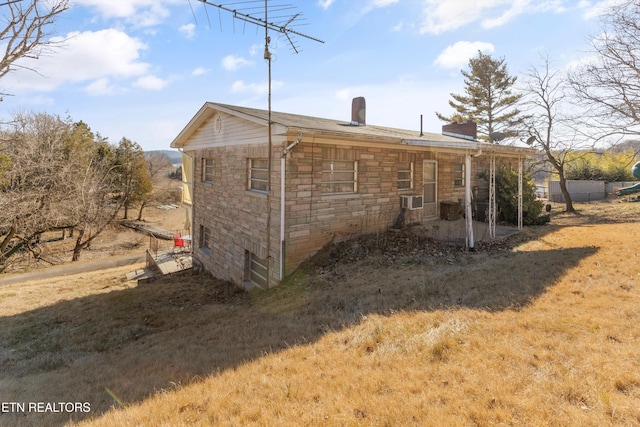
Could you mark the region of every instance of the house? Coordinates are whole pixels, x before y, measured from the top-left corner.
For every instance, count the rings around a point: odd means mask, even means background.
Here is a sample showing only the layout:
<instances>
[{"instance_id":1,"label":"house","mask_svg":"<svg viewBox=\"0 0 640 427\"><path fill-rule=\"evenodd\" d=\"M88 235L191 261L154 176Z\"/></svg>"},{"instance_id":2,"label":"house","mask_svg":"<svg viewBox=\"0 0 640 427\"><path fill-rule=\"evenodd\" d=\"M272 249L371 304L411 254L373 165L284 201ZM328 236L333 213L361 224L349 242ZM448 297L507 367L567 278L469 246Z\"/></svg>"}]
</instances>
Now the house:
<instances>
[{"instance_id":1,"label":"house","mask_svg":"<svg viewBox=\"0 0 640 427\"><path fill-rule=\"evenodd\" d=\"M354 98L350 122L206 102L170 145L183 152L183 200L192 217L193 257L215 276L245 286L271 287L291 273L305 260L329 242L344 239L355 234L385 229L394 224L404 206L405 223L428 221L442 216L457 215L459 208L464 209L470 222L472 214L484 217L491 197L491 183L496 162L522 165L523 159L535 153L532 149L481 142L476 139L476 125L472 122L445 125L441 134L391 128L366 124L365 98Z\"/></svg>"}]
</instances>

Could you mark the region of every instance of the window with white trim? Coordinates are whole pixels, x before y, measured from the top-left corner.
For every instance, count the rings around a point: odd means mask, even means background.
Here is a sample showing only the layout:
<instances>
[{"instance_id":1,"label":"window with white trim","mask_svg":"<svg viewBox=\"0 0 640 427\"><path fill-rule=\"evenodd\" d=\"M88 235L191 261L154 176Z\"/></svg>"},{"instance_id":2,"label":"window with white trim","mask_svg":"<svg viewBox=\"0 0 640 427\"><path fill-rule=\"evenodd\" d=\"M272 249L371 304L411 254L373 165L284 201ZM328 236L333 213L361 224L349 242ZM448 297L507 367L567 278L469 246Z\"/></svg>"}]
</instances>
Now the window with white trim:
<instances>
[{"instance_id":1,"label":"window with white trim","mask_svg":"<svg viewBox=\"0 0 640 427\"><path fill-rule=\"evenodd\" d=\"M397 186L398 190L410 190L414 188L414 162L398 162L397 165L398 170L397 173Z\"/></svg>"},{"instance_id":2,"label":"window with white trim","mask_svg":"<svg viewBox=\"0 0 640 427\"><path fill-rule=\"evenodd\" d=\"M209 183L213 182L214 172L214 163L213 158L202 158L201 181Z\"/></svg>"},{"instance_id":3,"label":"window with white trim","mask_svg":"<svg viewBox=\"0 0 640 427\"><path fill-rule=\"evenodd\" d=\"M266 193L268 185L268 159L258 158L260 159L248 159L248 189L251 190Z\"/></svg>"},{"instance_id":4,"label":"window with white trim","mask_svg":"<svg viewBox=\"0 0 640 427\"><path fill-rule=\"evenodd\" d=\"M453 176L454 178L454 187L461 187L465 186L465 167L464 163L460 163L458 164L454 164Z\"/></svg>"},{"instance_id":5,"label":"window with white trim","mask_svg":"<svg viewBox=\"0 0 640 427\"><path fill-rule=\"evenodd\" d=\"M334 194L357 193L357 161L341 160L324 160L322 167L322 177L321 188L322 194Z\"/></svg>"}]
</instances>

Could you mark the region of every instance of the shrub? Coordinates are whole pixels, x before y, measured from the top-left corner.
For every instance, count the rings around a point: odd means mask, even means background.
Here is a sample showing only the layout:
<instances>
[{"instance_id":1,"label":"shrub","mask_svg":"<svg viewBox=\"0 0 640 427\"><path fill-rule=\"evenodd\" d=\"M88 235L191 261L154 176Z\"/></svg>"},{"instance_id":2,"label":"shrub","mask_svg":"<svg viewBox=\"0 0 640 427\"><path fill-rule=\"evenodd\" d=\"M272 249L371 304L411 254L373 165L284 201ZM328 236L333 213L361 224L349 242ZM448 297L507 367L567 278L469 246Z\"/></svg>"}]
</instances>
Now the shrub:
<instances>
[{"instance_id":1,"label":"shrub","mask_svg":"<svg viewBox=\"0 0 640 427\"><path fill-rule=\"evenodd\" d=\"M496 172L496 202L499 213L497 220L513 224L517 224L518 220L518 172L509 166L503 165ZM530 176L524 176L522 184L522 193L523 225L538 225L543 224L549 221L549 215L541 215L543 208L543 203L535 197L535 186L533 180Z\"/></svg>"}]
</instances>

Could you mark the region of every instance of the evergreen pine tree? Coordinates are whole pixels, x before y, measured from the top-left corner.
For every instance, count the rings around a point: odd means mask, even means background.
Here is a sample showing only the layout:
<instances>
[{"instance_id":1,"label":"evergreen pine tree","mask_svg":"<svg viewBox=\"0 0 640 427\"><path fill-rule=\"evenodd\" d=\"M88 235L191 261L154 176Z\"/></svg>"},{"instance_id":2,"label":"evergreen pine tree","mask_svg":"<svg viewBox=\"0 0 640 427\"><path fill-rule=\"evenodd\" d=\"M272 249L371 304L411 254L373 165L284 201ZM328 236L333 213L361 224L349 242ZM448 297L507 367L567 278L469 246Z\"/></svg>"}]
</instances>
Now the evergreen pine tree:
<instances>
[{"instance_id":1,"label":"evergreen pine tree","mask_svg":"<svg viewBox=\"0 0 640 427\"><path fill-rule=\"evenodd\" d=\"M517 136L525 118L516 106L523 95L513 93L512 89L518 77L509 75L504 58L494 59L489 55L478 51L478 55L469 60L469 71L461 70L461 74L465 77L465 95L451 94L452 99L448 104L454 109L455 113L449 116L436 112L438 119L451 123L471 120L477 123L479 139L490 140L489 135L499 132L504 137L512 137Z\"/></svg>"}]
</instances>

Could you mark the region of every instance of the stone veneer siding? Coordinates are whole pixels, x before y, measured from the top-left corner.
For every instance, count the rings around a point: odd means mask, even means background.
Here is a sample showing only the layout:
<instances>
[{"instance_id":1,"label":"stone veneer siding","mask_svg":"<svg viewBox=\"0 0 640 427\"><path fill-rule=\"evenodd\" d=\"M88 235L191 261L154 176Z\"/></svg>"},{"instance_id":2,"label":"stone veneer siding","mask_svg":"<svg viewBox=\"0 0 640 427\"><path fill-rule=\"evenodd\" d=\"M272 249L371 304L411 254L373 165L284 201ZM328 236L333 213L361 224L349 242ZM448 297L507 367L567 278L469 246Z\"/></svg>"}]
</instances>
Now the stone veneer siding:
<instances>
[{"instance_id":1,"label":"stone veneer siding","mask_svg":"<svg viewBox=\"0 0 640 427\"><path fill-rule=\"evenodd\" d=\"M246 251L251 252L263 259L267 259L267 198L266 194L248 190L248 158L268 158L267 145L242 145L196 150L195 157L194 196L197 201L193 209L194 221L193 231L194 239L194 254L207 270L219 278L241 284L247 279L246 264ZM271 254L270 269L271 285L277 284L279 279L280 212L279 197L271 197ZM211 183L202 181L202 158L214 158L214 177ZM279 159L274 157L272 187L274 195L279 196L280 182L279 173ZM211 231L210 250L201 249L200 234L200 225L208 227Z\"/></svg>"},{"instance_id":2,"label":"stone veneer siding","mask_svg":"<svg viewBox=\"0 0 640 427\"><path fill-rule=\"evenodd\" d=\"M302 141L290 152L286 160L285 227L285 277L328 242L343 240L356 234L383 230L394 224L400 211L400 196L404 194L422 195L422 160L436 160L438 165L438 202L464 200L464 187L454 187L454 164L464 163L464 155L415 150L340 146ZM248 190L248 158L268 158L267 144L254 144L202 149L195 151L194 198L198 201L194 206L194 254L207 270L219 278L241 284L247 279L246 251L266 259L267 196L263 194ZM321 192L322 163L325 159L358 161L358 188L355 194L328 195ZM278 284L280 271L280 158L282 147L274 146L271 209L271 286ZM414 162L414 188L410 190L397 190L397 162ZM486 180L477 177L489 169L487 156L472 159L472 186L487 186ZM202 158L214 158L214 178L212 183L202 182ZM211 230L212 240L208 251L200 248L199 235L200 225L205 225ZM406 223L423 222L422 210L406 211Z\"/></svg>"}]
</instances>

